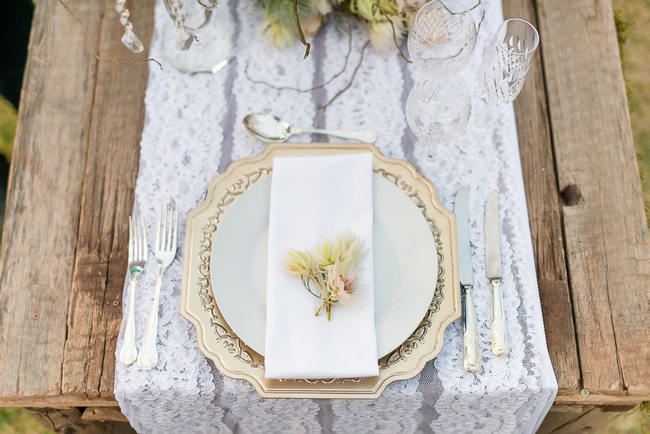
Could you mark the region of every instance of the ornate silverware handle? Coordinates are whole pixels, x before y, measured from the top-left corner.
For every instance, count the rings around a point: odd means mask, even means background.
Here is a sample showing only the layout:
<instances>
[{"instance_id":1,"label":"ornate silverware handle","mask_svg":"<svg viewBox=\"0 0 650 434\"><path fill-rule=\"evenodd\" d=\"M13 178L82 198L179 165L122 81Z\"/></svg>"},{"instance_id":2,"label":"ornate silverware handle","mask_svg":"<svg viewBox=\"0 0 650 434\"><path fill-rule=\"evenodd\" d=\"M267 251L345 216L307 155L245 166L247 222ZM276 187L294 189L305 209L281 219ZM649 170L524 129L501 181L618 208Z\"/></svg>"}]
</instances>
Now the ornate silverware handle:
<instances>
[{"instance_id":1,"label":"ornate silverware handle","mask_svg":"<svg viewBox=\"0 0 650 434\"><path fill-rule=\"evenodd\" d=\"M375 131L371 130L332 130L310 129L302 129L292 128L292 134L309 133L313 133L337 136L338 137L356 140L367 143L372 143L376 142L378 135Z\"/></svg>"},{"instance_id":2,"label":"ornate silverware handle","mask_svg":"<svg viewBox=\"0 0 650 434\"><path fill-rule=\"evenodd\" d=\"M466 371L474 373L480 371L480 360L478 342L478 335L476 315L475 311L471 286L462 287L464 294L465 307L464 318L464 354L463 365Z\"/></svg>"},{"instance_id":3,"label":"ornate silverware handle","mask_svg":"<svg viewBox=\"0 0 650 434\"><path fill-rule=\"evenodd\" d=\"M506 355L509 350L507 335L506 330L506 325L503 307L501 285L501 279L492 279L490 282L492 286L492 353L498 356Z\"/></svg>"},{"instance_id":4,"label":"ornate silverware handle","mask_svg":"<svg viewBox=\"0 0 650 434\"><path fill-rule=\"evenodd\" d=\"M135 293L140 273L135 273L130 277L129 292L129 307L126 326L125 327L124 342L120 352L119 359L123 364L128 365L132 364L136 359L138 354L136 344L135 321L134 315L135 305Z\"/></svg>"},{"instance_id":5,"label":"ornate silverware handle","mask_svg":"<svg viewBox=\"0 0 650 434\"><path fill-rule=\"evenodd\" d=\"M158 364L157 341L158 322L159 300L160 292L162 285L165 268L159 264L159 270L156 282L154 299L152 308L144 338L144 343L137 358L137 362L140 369L145 370L153 369Z\"/></svg>"}]
</instances>

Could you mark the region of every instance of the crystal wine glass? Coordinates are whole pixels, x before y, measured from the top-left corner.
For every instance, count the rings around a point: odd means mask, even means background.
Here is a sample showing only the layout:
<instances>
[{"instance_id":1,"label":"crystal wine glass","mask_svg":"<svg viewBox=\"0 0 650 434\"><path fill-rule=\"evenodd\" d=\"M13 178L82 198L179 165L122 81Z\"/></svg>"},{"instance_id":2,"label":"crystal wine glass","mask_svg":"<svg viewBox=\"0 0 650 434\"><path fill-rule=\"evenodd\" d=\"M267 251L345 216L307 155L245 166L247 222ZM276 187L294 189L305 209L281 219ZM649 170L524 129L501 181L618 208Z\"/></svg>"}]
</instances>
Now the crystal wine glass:
<instances>
[{"instance_id":1,"label":"crystal wine glass","mask_svg":"<svg viewBox=\"0 0 650 434\"><path fill-rule=\"evenodd\" d=\"M433 0L422 6L418 11L409 33L408 40L408 48L411 59L419 69L428 74L444 77L457 73L465 67L471 58L476 42L476 27L471 12L464 5L453 0Z\"/></svg>"},{"instance_id":2,"label":"crystal wine glass","mask_svg":"<svg viewBox=\"0 0 650 434\"><path fill-rule=\"evenodd\" d=\"M471 111L471 97L466 83L460 79L452 79L442 80L438 78L427 76L416 82L408 97L406 105L406 117L409 126L419 140L427 144L425 151L425 161L433 162L435 149L435 145L452 140L465 132Z\"/></svg>"},{"instance_id":3,"label":"crystal wine glass","mask_svg":"<svg viewBox=\"0 0 650 434\"><path fill-rule=\"evenodd\" d=\"M527 21L520 19L510 19L503 22L498 29L480 65L476 78L476 89L480 97L489 105L500 105L510 103L517 97L521 90L531 63L532 57L539 44L539 35L536 29Z\"/></svg>"}]
</instances>

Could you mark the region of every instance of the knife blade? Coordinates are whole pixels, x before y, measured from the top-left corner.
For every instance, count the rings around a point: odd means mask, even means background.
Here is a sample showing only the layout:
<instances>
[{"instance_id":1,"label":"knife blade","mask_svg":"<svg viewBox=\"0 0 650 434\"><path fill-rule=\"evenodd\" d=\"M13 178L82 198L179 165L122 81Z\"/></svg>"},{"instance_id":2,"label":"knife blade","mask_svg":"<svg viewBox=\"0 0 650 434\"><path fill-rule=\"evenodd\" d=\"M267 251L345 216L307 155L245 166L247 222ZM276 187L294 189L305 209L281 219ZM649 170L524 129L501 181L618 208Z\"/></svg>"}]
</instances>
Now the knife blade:
<instances>
[{"instance_id":1,"label":"knife blade","mask_svg":"<svg viewBox=\"0 0 650 434\"><path fill-rule=\"evenodd\" d=\"M469 192L468 188L464 187L459 189L456 195L455 209L459 251L460 282L462 286L473 286L473 278L470 246L469 233L468 199Z\"/></svg>"},{"instance_id":2,"label":"knife blade","mask_svg":"<svg viewBox=\"0 0 650 434\"><path fill-rule=\"evenodd\" d=\"M492 289L491 321L492 331L492 353L499 356L507 354L509 350L503 306L501 285L502 271L500 241L500 232L498 202L498 190L494 189L489 195L486 203L485 212L485 250L486 274L490 282Z\"/></svg>"},{"instance_id":3,"label":"knife blade","mask_svg":"<svg viewBox=\"0 0 650 434\"><path fill-rule=\"evenodd\" d=\"M463 367L469 372L478 372L480 369L480 359L478 349L478 336L477 325L472 292L473 288L473 273L471 257L471 250L469 232L469 190L465 187L459 189L456 195L455 209L459 252L459 264L462 306L462 314L464 331L463 335L464 341L464 352Z\"/></svg>"}]
</instances>

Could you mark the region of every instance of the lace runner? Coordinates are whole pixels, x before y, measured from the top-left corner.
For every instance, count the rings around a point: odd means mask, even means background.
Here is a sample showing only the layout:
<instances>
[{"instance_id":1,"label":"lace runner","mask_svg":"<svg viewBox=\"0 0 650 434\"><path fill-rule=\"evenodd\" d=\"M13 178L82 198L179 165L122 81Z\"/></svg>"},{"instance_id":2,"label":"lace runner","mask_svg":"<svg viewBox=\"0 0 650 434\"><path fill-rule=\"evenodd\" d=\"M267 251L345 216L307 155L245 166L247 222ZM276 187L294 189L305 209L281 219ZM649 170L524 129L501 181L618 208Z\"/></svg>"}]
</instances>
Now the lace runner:
<instances>
[{"instance_id":1,"label":"lace runner","mask_svg":"<svg viewBox=\"0 0 650 434\"><path fill-rule=\"evenodd\" d=\"M435 164L426 164L423 152L424 147L409 131L404 114L405 100L418 72L395 53L380 55L368 49L352 87L324 111L317 109L346 84L353 67L326 88L304 93L277 90L251 82L244 72L247 67L251 78L270 81L279 86L309 88L331 78L343 65L348 39L332 25L326 25L313 41L312 56L303 62L303 47L298 45L283 51L271 47L257 31L264 12L251 1L236 1L224 6L220 13L230 13L236 28L237 56L229 66L215 75L187 75L151 64L146 99L146 112L133 214L144 215L153 234L159 205L174 197L180 209L179 241L185 238L185 214L203 200L208 182L235 160L260 153L264 146L245 133L240 120L250 112L272 112L298 126L311 126L342 129L373 128L381 134L376 146L387 156L409 160L436 185L441 203L452 210L455 191L464 184L470 186L470 225L482 370L477 376L463 371L462 323L459 319L446 330L443 350L416 378L391 384L378 400L320 400L262 399L247 382L223 377L198 350L194 328L178 314L183 250L167 271L161 295L157 370L143 371L117 363L114 390L123 412L138 432L355 432L477 432L532 432L538 427L556 397L557 385L546 347L512 105L490 109L475 99L467 135L437 149ZM489 283L485 276L483 228L483 206L490 189L500 188L500 210L503 233L503 298L511 350L506 358L491 355ZM153 297L155 270L153 260L142 274L136 300L137 342L141 344ZM485 15L470 71L475 70L482 52L502 19L500 0L483 0ZM162 28L172 25L162 2L156 2L155 25L150 56L161 60ZM368 33L358 25L353 31L353 52L349 64L355 65ZM123 329L117 343L118 352L123 343ZM129 308L125 286L124 311ZM312 141L324 141L328 138L313 136ZM294 141L310 141L308 135Z\"/></svg>"}]
</instances>

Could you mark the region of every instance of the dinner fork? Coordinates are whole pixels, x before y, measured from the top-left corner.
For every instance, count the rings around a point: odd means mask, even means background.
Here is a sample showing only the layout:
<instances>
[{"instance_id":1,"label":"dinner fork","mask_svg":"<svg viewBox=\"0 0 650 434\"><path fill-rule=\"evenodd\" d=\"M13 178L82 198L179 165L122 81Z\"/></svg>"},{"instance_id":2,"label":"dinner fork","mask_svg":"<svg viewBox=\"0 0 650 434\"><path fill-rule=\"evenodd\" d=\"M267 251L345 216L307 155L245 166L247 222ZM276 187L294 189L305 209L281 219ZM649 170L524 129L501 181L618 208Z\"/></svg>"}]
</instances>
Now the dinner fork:
<instances>
[{"instance_id":1,"label":"dinner fork","mask_svg":"<svg viewBox=\"0 0 650 434\"><path fill-rule=\"evenodd\" d=\"M177 244L178 214L178 208L173 200L167 204L163 217L163 207L161 206L158 222L157 234L154 249L154 256L158 266L158 270L153 304L144 338L144 342L137 359L138 366L143 370L150 370L158 364L157 342L159 297L164 275L166 270L176 256Z\"/></svg>"},{"instance_id":2,"label":"dinner fork","mask_svg":"<svg viewBox=\"0 0 650 434\"><path fill-rule=\"evenodd\" d=\"M128 262L128 269L130 274L129 293L129 308L125 330L124 338L124 342L120 352L119 359L123 364L128 365L132 364L137 358L137 354L134 311L135 309L135 293L139 277L144 268L148 258L148 250L146 228L144 218L140 217L135 222L131 216L129 219L129 239Z\"/></svg>"}]
</instances>

